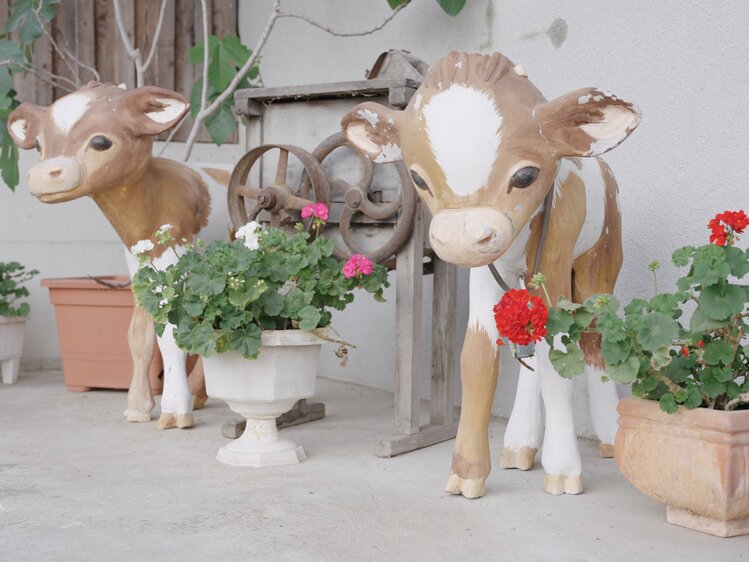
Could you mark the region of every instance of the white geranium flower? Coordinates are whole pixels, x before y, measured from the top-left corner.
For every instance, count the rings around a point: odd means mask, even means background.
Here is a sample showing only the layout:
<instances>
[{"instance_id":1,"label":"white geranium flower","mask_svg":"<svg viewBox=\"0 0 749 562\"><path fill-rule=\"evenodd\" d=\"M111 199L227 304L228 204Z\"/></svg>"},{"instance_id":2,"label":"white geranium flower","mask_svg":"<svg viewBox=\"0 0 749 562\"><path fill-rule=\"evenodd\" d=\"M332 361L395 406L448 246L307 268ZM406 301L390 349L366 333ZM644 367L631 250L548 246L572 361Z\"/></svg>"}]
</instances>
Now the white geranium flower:
<instances>
[{"instance_id":1,"label":"white geranium flower","mask_svg":"<svg viewBox=\"0 0 749 562\"><path fill-rule=\"evenodd\" d=\"M131 246L130 250L132 254L136 255L140 255L149 252L154 249L154 245L152 241L148 239L138 241L135 245Z\"/></svg>"},{"instance_id":2,"label":"white geranium flower","mask_svg":"<svg viewBox=\"0 0 749 562\"><path fill-rule=\"evenodd\" d=\"M160 285L156 287L155 287L153 291L155 294L159 294L163 293L164 287L165 286Z\"/></svg>"},{"instance_id":3,"label":"white geranium flower","mask_svg":"<svg viewBox=\"0 0 749 562\"><path fill-rule=\"evenodd\" d=\"M257 250L259 247L259 236L262 231L262 226L255 221L251 221L238 229L236 233L236 238L243 240L246 247L251 250Z\"/></svg>"},{"instance_id":4,"label":"white geranium flower","mask_svg":"<svg viewBox=\"0 0 749 562\"><path fill-rule=\"evenodd\" d=\"M159 227L159 228L156 233L163 233L161 234L168 232L172 227L173 229L173 225L166 223Z\"/></svg>"},{"instance_id":5,"label":"white geranium flower","mask_svg":"<svg viewBox=\"0 0 749 562\"><path fill-rule=\"evenodd\" d=\"M166 299L162 299L159 303L159 308L162 308L168 304L168 300Z\"/></svg>"}]
</instances>

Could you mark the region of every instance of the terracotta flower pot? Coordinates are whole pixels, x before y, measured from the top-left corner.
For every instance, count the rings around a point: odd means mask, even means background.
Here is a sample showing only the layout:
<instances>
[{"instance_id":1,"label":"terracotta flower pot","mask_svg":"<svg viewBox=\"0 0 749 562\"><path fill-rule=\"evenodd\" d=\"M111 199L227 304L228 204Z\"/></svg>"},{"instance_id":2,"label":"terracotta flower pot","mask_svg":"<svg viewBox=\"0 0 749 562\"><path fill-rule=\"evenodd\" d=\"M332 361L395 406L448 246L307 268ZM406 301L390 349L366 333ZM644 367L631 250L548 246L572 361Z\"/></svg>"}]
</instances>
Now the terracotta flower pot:
<instances>
[{"instance_id":1,"label":"terracotta flower pot","mask_svg":"<svg viewBox=\"0 0 749 562\"><path fill-rule=\"evenodd\" d=\"M2 382L5 384L11 384L17 382L21 355L23 350L24 332L27 318L14 316L0 316L0 371L2 375Z\"/></svg>"},{"instance_id":2,"label":"terracotta flower pot","mask_svg":"<svg viewBox=\"0 0 749 562\"><path fill-rule=\"evenodd\" d=\"M749 410L726 412L702 408L687 410L683 407L675 414L663 413L655 401L627 398L620 401L618 408L620 414L615 446L615 458L623 475L640 491L667 506L667 522L718 536L725 537L749 534Z\"/></svg>"},{"instance_id":3,"label":"terracotta flower pot","mask_svg":"<svg viewBox=\"0 0 749 562\"><path fill-rule=\"evenodd\" d=\"M43 279L42 286L49 288L50 300L55 307L58 333L65 380L69 390L75 392L87 391L94 388L129 389L132 373L132 363L128 342L128 328L135 304L130 287L116 289L104 286L89 278ZM159 376L163 368L160 354L157 346L148 372L152 390L156 394L161 392L162 382ZM110 283L124 283L129 280L127 276L109 276L102 278Z\"/></svg>"}]
</instances>

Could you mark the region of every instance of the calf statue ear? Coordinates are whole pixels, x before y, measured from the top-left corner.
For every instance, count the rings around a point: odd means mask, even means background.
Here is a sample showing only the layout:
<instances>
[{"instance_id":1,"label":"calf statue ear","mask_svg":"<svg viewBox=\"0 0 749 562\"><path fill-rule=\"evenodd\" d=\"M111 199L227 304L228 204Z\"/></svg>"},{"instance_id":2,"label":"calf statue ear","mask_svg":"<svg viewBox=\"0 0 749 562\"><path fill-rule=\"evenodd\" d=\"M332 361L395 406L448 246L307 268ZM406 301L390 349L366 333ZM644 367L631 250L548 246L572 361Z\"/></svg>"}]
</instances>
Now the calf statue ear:
<instances>
[{"instance_id":1,"label":"calf statue ear","mask_svg":"<svg viewBox=\"0 0 749 562\"><path fill-rule=\"evenodd\" d=\"M598 156L617 146L636 128L640 121L640 111L632 104L608 92L592 88L585 88L570 93L537 107L534 113L544 136L557 150L561 156Z\"/></svg>"},{"instance_id":2,"label":"calf statue ear","mask_svg":"<svg viewBox=\"0 0 749 562\"><path fill-rule=\"evenodd\" d=\"M342 129L349 143L355 148L376 163L397 161L402 159L398 126L400 111L390 109L373 102L365 102L355 107L344 116L341 122Z\"/></svg>"},{"instance_id":3,"label":"calf statue ear","mask_svg":"<svg viewBox=\"0 0 749 562\"><path fill-rule=\"evenodd\" d=\"M189 102L184 96L170 90L148 86L128 91L120 97L119 108L122 113L127 127L137 135L156 135L168 130L179 122L189 109Z\"/></svg>"},{"instance_id":4,"label":"calf statue ear","mask_svg":"<svg viewBox=\"0 0 749 562\"><path fill-rule=\"evenodd\" d=\"M7 121L7 127L10 134L16 145L23 149L29 149L35 146L41 120L46 112L46 108L41 107L33 104L24 102L11 112Z\"/></svg>"}]
</instances>

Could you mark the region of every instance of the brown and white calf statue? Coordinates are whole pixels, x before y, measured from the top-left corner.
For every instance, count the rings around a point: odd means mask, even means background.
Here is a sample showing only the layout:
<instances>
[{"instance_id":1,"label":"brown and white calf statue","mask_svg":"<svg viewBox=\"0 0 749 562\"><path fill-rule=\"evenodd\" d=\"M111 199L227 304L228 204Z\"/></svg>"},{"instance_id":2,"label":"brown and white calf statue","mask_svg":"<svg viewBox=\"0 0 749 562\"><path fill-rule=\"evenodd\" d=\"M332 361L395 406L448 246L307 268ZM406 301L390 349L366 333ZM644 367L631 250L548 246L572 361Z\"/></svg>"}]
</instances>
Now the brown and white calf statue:
<instances>
[{"instance_id":1,"label":"brown and white calf statue","mask_svg":"<svg viewBox=\"0 0 749 562\"><path fill-rule=\"evenodd\" d=\"M191 240L199 233L205 241L225 237L229 223L225 188L212 178L228 179L228 170L215 167L198 170L172 160L152 157L153 137L177 124L188 110L188 99L177 93L153 86L129 90L110 84L91 83L58 100L49 107L23 103L9 115L8 128L17 145L23 149L37 148L42 160L28 172L28 184L32 194L44 203L59 203L87 196L93 199L123 241L131 277L137 269L137 259L129 249L140 240L152 239L156 230L164 224L172 225L171 233L176 240ZM164 360L164 381L159 428L193 426L193 400L190 385L196 393L195 406L199 407L205 399L201 361L197 365L189 384L186 375L186 355L175 343L169 326L157 341ZM155 324L144 310L136 307L128 335L134 367L125 413L127 420L135 422L150 421L154 403L148 379L148 369L153 352ZM177 259L174 253L157 244L149 255L157 267L164 268Z\"/></svg>"},{"instance_id":2,"label":"brown and white calf statue","mask_svg":"<svg viewBox=\"0 0 749 562\"><path fill-rule=\"evenodd\" d=\"M586 87L548 102L528 79L524 69L500 54L484 55L451 52L434 65L404 111L396 111L368 101L354 108L342 119L342 127L350 143L377 163L401 159L407 164L417 191L433 215L429 235L432 248L442 260L471 268L469 324L461 355L462 409L446 491L472 498L482 496L490 469L488 426L499 370L498 332L491 311L503 293L487 265L493 264L509 287L527 284L534 268L541 230L546 230L539 263L552 303L562 295L580 302L593 294L612 292L623 259L616 183L606 163L595 157L619 145L639 123L639 113L633 105L608 92ZM543 437L542 464L545 470L544 489L554 494L582 492L581 463L573 419L573 381L557 375L548 358L549 345L541 341L529 363L533 371L522 367L514 407L506 430L501 465L506 468L531 468ZM611 449L616 429L616 389L612 382L603 383L600 341L591 336L584 344L592 420L604 452ZM550 209L543 203L553 189ZM545 410L545 428L542 421L542 406Z\"/></svg>"}]
</instances>

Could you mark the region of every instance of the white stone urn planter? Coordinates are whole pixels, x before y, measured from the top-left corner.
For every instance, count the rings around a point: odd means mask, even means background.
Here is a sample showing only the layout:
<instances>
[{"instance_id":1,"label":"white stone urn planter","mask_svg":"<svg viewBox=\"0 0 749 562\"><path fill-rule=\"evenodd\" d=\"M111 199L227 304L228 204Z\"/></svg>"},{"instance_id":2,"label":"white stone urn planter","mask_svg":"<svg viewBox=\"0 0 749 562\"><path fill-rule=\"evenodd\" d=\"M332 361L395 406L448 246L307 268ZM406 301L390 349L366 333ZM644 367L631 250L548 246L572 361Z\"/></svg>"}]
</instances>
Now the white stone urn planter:
<instances>
[{"instance_id":1,"label":"white stone urn planter","mask_svg":"<svg viewBox=\"0 0 749 562\"><path fill-rule=\"evenodd\" d=\"M2 380L4 384L11 384L17 382L21 355L22 355L25 325L27 318L15 316L0 316L0 369L2 373Z\"/></svg>"},{"instance_id":2,"label":"white stone urn planter","mask_svg":"<svg viewBox=\"0 0 749 562\"><path fill-rule=\"evenodd\" d=\"M249 360L233 350L203 358L207 394L211 397L225 400L231 409L247 419L246 429L240 437L224 446L218 451L217 459L226 464L236 466L261 467L294 464L306 459L304 449L289 439L279 438L276 426L276 418L290 410L298 400L311 397L314 393L320 350L324 340L311 333L299 330L263 331L261 349L257 359Z\"/></svg>"}]
</instances>

